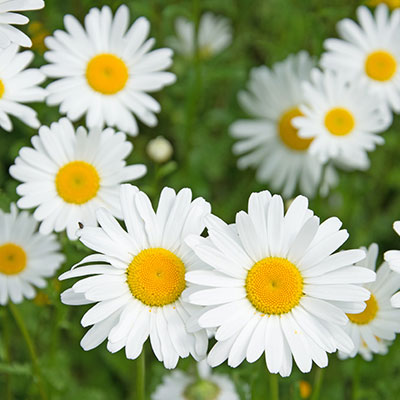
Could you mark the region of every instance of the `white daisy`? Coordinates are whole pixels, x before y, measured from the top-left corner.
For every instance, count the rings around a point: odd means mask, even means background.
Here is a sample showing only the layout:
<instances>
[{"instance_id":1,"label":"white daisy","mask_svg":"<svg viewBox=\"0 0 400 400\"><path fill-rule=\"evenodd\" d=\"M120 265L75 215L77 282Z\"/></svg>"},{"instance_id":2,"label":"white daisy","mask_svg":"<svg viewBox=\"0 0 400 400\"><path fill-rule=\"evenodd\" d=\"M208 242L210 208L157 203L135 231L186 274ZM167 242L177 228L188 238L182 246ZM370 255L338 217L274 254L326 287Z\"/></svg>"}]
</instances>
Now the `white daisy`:
<instances>
[{"instance_id":1,"label":"white daisy","mask_svg":"<svg viewBox=\"0 0 400 400\"><path fill-rule=\"evenodd\" d=\"M65 258L59 251L60 247L54 235L45 236L36 232L37 222L26 212L19 213L14 203L11 207L11 213L7 214L0 210L0 304L3 305L7 304L9 298L12 303L21 303L23 298L32 299L35 295L35 291L34 287L44 288L46 284L45 278L52 277Z\"/></svg>"},{"instance_id":2,"label":"white daisy","mask_svg":"<svg viewBox=\"0 0 400 400\"><path fill-rule=\"evenodd\" d=\"M359 249L343 251L333 254L348 238L347 230L340 230L341 222L335 216L320 224L319 219L308 208L308 200L300 195L292 202L285 216L282 198L276 195L272 197L268 191L250 195L248 214L241 210L236 217L236 225L227 225L216 217L208 217L206 221L209 237L205 239L191 234L186 241L200 259L211 266L212 270L198 269L185 275L189 282L199 285L186 294L190 304L207 306L197 321L202 328L217 327L215 337L217 342L208 355L208 362L213 368L228 359L228 365L236 367L246 358L248 362L254 362L265 352L267 367L271 373L279 373L283 376L290 375L292 367L292 355L301 372L309 372L313 361L322 368L328 364L327 354L338 350L349 352L353 350L353 342L343 329L348 320L344 312L362 312L371 293L357 284L375 280L375 273L369 269L351 266L365 257L365 252Z\"/></svg>"},{"instance_id":3,"label":"white daisy","mask_svg":"<svg viewBox=\"0 0 400 400\"><path fill-rule=\"evenodd\" d=\"M11 176L25 183L17 186L17 192L21 197L17 203L20 208L30 208L37 207L34 213L35 220L42 221L40 228L40 233L47 234L53 231L59 232L66 229L68 236L71 240L76 239L76 233L79 223L86 225L96 225L96 208L105 207L115 216L121 219L122 215L119 199L119 185L123 182L127 182L143 176L146 172L146 166L139 164L127 166L125 159L130 153L133 147L122 132L115 133L111 127L103 131L97 128L93 128L87 133L86 129L80 126L75 133L74 127L68 119L64 118L57 123L53 123L50 127L42 126L39 131L39 135L32 137L31 141L34 148L23 147L10 170Z\"/></svg>"},{"instance_id":4,"label":"white daisy","mask_svg":"<svg viewBox=\"0 0 400 400\"><path fill-rule=\"evenodd\" d=\"M345 19L339 22L337 28L342 39L327 39L324 43L327 52L322 55L321 64L323 68L340 72L350 81L354 79L360 79L362 83L367 85L372 92L372 96L377 103L376 96L387 102L394 111L400 112L400 45L398 39L398 34L400 27L400 10L395 10L390 16L386 5L382 4L375 9L375 18L369 9L361 5L357 10L357 14L360 25L349 19Z\"/></svg>"},{"instance_id":5,"label":"white daisy","mask_svg":"<svg viewBox=\"0 0 400 400\"><path fill-rule=\"evenodd\" d=\"M198 50L200 58L207 59L221 52L231 44L232 40L232 31L231 24L228 18L217 16L210 12L206 12L202 16L199 23L198 34L197 38L198 44ZM168 39L170 46L179 53L187 57L194 57L196 52L195 33L195 24L183 17L180 17L175 20L175 26L176 36Z\"/></svg>"},{"instance_id":6,"label":"white daisy","mask_svg":"<svg viewBox=\"0 0 400 400\"><path fill-rule=\"evenodd\" d=\"M185 279L185 272L198 267L202 264L183 240L188 234L200 234L204 229L204 217L210 213L210 205L201 198L193 200L190 189L183 189L176 194L171 188L163 188L156 213L154 212L150 201L146 195L135 187L130 185L121 185L121 203L124 220L127 232L121 227L108 211L100 209L96 212L100 227L86 227L79 232L80 240L88 247L98 253L85 258L70 271L63 274L60 279L96 275L79 281L62 294L62 301L66 304L77 305L99 302L83 316L81 323L84 327L93 325L81 341L81 346L86 350L92 349L108 338L107 348L111 352L116 352L125 347L126 357L133 360L140 355L144 342L150 337L151 346L158 360L163 361L166 368L174 368L180 357L186 357L190 354L197 360L205 357L208 341L206 330L202 330L192 333L188 332L186 323L191 315L198 311L199 307L190 305L182 300L182 293L189 285Z\"/></svg>"},{"instance_id":7,"label":"white daisy","mask_svg":"<svg viewBox=\"0 0 400 400\"><path fill-rule=\"evenodd\" d=\"M18 46L13 44L5 49L0 49L0 126L7 131L11 131L13 127L9 115L13 116L19 119L27 125L33 128L38 128L40 123L37 117L37 112L31 108L21 103L40 102L44 100L46 96L46 90L38 86L45 80L45 76L37 69L25 69L31 62L34 56L31 51L25 51L18 54Z\"/></svg>"},{"instance_id":8,"label":"white daisy","mask_svg":"<svg viewBox=\"0 0 400 400\"><path fill-rule=\"evenodd\" d=\"M390 268L394 271L398 273L400 273L400 250L390 250L385 252L384 257L385 261L388 263ZM400 308L400 290L399 292L392 296L391 301L392 306L396 308ZM393 227L395 231L399 236L400 234L400 221L396 221L395 223L394 221Z\"/></svg>"},{"instance_id":9,"label":"white daisy","mask_svg":"<svg viewBox=\"0 0 400 400\"><path fill-rule=\"evenodd\" d=\"M367 152L374 150L376 145L384 143L384 139L376 134L387 129L391 123L392 119L391 114L386 106L377 101L362 82L356 79L349 83L342 76L329 71L322 72L315 68L311 74L311 82L305 82L303 86L307 105L300 106L303 116L293 118L293 125L299 129L299 135L304 138L314 138L309 149L310 153L318 156L322 163L332 159L351 168L360 169L365 169L369 167Z\"/></svg>"},{"instance_id":10,"label":"white daisy","mask_svg":"<svg viewBox=\"0 0 400 400\"><path fill-rule=\"evenodd\" d=\"M57 80L47 86L49 93L47 100L49 105L60 105L60 111L74 121L86 114L86 123L88 127L101 126L115 126L119 129L132 135L138 134L138 126L134 114L145 124L152 127L158 123L155 114L161 111L160 103L146 93L157 91L175 81L175 74L163 71L171 65L172 50L166 48L150 51L154 44L154 39L146 39L149 33L150 22L142 16L128 29L129 21L129 11L127 6L123 5L117 10L114 19L110 7L105 6L100 10L93 7L85 18L85 30L72 15L65 15L64 22L67 32L57 30L52 37L48 37L45 42L50 51L45 53L45 58L51 64L41 67L46 75Z\"/></svg>"},{"instance_id":11,"label":"white daisy","mask_svg":"<svg viewBox=\"0 0 400 400\"><path fill-rule=\"evenodd\" d=\"M11 43L15 43L18 45L26 47L31 47L32 43L29 37L18 29L9 24L22 25L26 24L30 21L26 16L16 13L16 11L20 11L37 10L42 8L46 5L43 0L0 0L0 48L7 48Z\"/></svg>"},{"instance_id":12,"label":"white daisy","mask_svg":"<svg viewBox=\"0 0 400 400\"><path fill-rule=\"evenodd\" d=\"M198 399L223 400L240 400L233 383L227 376L219 374L212 374L210 368L204 360L197 364L199 378L197 379L182 371L177 370L163 377L163 383L157 387L155 392L151 396L151 400L165 400L169 399L178 400Z\"/></svg>"},{"instance_id":13,"label":"white daisy","mask_svg":"<svg viewBox=\"0 0 400 400\"><path fill-rule=\"evenodd\" d=\"M353 351L349 354L341 352L339 354L340 358L353 357L358 353L365 359L371 361L374 353L381 354L386 354L389 346L395 338L395 334L400 332L400 310L395 310L390 303L390 298L394 292L400 288L400 275L391 272L387 263L383 263L378 269L375 282L364 285L371 293L371 297L366 302L367 306L363 312L358 314L347 314L349 321L345 329L352 339L355 345ZM373 271L376 269L376 262L378 254L378 247L375 243L370 245L365 259L357 264L363 266Z\"/></svg>"},{"instance_id":14,"label":"white daisy","mask_svg":"<svg viewBox=\"0 0 400 400\"><path fill-rule=\"evenodd\" d=\"M239 92L239 102L247 113L255 119L245 119L237 121L231 125L230 130L231 135L239 140L233 147L234 153L241 156L238 161L238 168L246 168L251 166L257 169L257 179L261 182L269 182L274 191L282 191L284 197L291 197L298 183L300 191L308 196L313 196L318 185L321 180L322 164L315 156L311 156L307 151L313 139L303 139L298 136L297 130L292 125L292 118L302 115L299 108L304 102L304 95L301 86L301 82L309 79L314 63L310 56L305 52L301 52L296 55L290 55L285 61L275 64L271 70L265 66L252 69L248 85L248 91Z\"/></svg>"}]
</instances>

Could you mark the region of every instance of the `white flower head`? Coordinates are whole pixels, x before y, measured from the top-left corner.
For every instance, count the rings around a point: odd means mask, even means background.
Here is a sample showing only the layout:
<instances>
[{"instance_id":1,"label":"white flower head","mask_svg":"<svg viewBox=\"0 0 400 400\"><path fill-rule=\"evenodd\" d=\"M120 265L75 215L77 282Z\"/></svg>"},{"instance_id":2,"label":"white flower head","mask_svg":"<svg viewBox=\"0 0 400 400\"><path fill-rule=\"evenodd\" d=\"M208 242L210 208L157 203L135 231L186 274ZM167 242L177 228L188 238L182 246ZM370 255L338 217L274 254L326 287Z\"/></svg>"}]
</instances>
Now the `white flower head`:
<instances>
[{"instance_id":1,"label":"white flower head","mask_svg":"<svg viewBox=\"0 0 400 400\"><path fill-rule=\"evenodd\" d=\"M362 312L371 293L359 284L375 281L375 273L367 268L351 266L365 257L365 251L357 249L334 253L348 238L348 231L341 229L340 219L333 217L321 223L308 207L308 200L301 195L295 198L285 215L282 198L265 191L250 195L248 213L242 211L237 214L235 225L228 225L215 217L207 217L206 222L209 238L192 235L186 241L201 260L211 266L210 270L200 268L186 274L187 281L197 285L186 297L190 303L207 307L198 318L199 326L205 328L218 327L215 336L217 342L208 355L208 362L213 368L226 360L231 367L236 367L244 361L255 362L265 351L266 365L270 372L288 376L292 369L292 355L301 372L310 372L313 360L320 368L328 365L327 354L339 350L347 352L352 351L354 344L344 329L348 319L345 313Z\"/></svg>"},{"instance_id":2,"label":"white flower head","mask_svg":"<svg viewBox=\"0 0 400 400\"><path fill-rule=\"evenodd\" d=\"M5 49L0 49L0 126L7 131L11 131L13 127L9 114L19 119L27 125L33 128L39 128L40 123L37 117L37 112L22 103L26 103L43 101L46 96L46 90L38 86L45 80L45 76L37 69L26 69L32 61L34 54L30 51L25 51L18 54L18 45L12 44Z\"/></svg>"},{"instance_id":3,"label":"white flower head","mask_svg":"<svg viewBox=\"0 0 400 400\"><path fill-rule=\"evenodd\" d=\"M177 370L168 375L163 377L163 383L157 387L155 392L151 396L151 400L168 400L166 399L183 400L210 399L215 400L240 400L235 388L233 382L225 375L211 373L210 369L205 360L197 364L199 375L199 380L181 371Z\"/></svg>"},{"instance_id":4,"label":"white flower head","mask_svg":"<svg viewBox=\"0 0 400 400\"><path fill-rule=\"evenodd\" d=\"M257 179L261 182L269 182L274 191L282 191L284 198L291 198L298 184L301 193L310 196L314 195L317 187L321 180L322 170L322 164L316 157L309 154L308 150L313 140L299 137L297 129L292 126L292 119L301 115L300 106L304 103L305 99L301 85L303 81L309 80L311 71L314 66L314 60L304 51L295 55L291 55L283 61L275 64L271 69L265 66L252 69L247 86L248 90L239 93L239 101L243 109L254 119L243 119L235 122L230 128L231 135L238 140L233 149L234 153L240 155L238 162L238 168L246 168L251 166L257 169Z\"/></svg>"},{"instance_id":5,"label":"white flower head","mask_svg":"<svg viewBox=\"0 0 400 400\"><path fill-rule=\"evenodd\" d=\"M229 19L221 16L217 16L210 12L206 12L201 17L199 24L197 40L199 56L204 59L210 58L215 55L221 52L231 44L232 40L232 29ZM187 57L194 57L196 49L195 44L195 28L194 23L183 17L180 17L175 20L175 26L176 36L168 39L171 47L179 53Z\"/></svg>"},{"instance_id":6,"label":"white flower head","mask_svg":"<svg viewBox=\"0 0 400 400\"><path fill-rule=\"evenodd\" d=\"M345 329L352 339L355 345L353 351L349 354L339 352L339 357L344 358L353 357L358 353L365 359L369 361L372 360L373 354L386 354L390 345L395 338L395 334L400 332L400 311L393 308L390 302L391 295L400 288L400 275L391 271L387 263L383 263L377 271L376 281L363 285L371 292L371 296L367 301L365 310L357 314L347 314L349 321ZM367 249L367 257L356 265L366 267L375 272L378 253L378 246L374 243Z\"/></svg>"},{"instance_id":7,"label":"white flower head","mask_svg":"<svg viewBox=\"0 0 400 400\"><path fill-rule=\"evenodd\" d=\"M17 13L16 12L42 9L45 5L44 0L0 0L0 16L1 20L0 25L0 48L7 48L12 43L25 47L32 47L32 42L28 36L12 25L22 25L26 24L30 21L27 17Z\"/></svg>"},{"instance_id":8,"label":"white flower head","mask_svg":"<svg viewBox=\"0 0 400 400\"><path fill-rule=\"evenodd\" d=\"M56 239L55 235L51 235L45 236L36 232L37 222L26 212L19 213L14 203L11 207L11 213L5 213L0 210L0 305L6 305L9 300L14 303L21 303L24 298L31 299L35 296L35 287L43 288L47 285L45 279L54 276L55 272L66 258L59 252L60 246Z\"/></svg>"},{"instance_id":9,"label":"white flower head","mask_svg":"<svg viewBox=\"0 0 400 400\"><path fill-rule=\"evenodd\" d=\"M76 130L68 119L64 118L48 127L42 125L38 135L31 138L33 148L23 147L10 170L11 177L23 182L17 188L17 192L21 197L17 203L20 208L32 208L37 207L33 215L41 223L40 232L44 234L66 230L69 238L74 240L80 223L91 226L96 225L96 208L103 207L109 209L113 215L119 218L122 216L119 198L119 187L121 183L140 178L146 173L146 166L139 164L126 166L125 158L131 153L133 146L126 139L126 135L108 128L103 131L98 128L93 128L88 132L82 126Z\"/></svg>"},{"instance_id":10,"label":"white flower head","mask_svg":"<svg viewBox=\"0 0 400 400\"><path fill-rule=\"evenodd\" d=\"M357 10L359 24L347 18L338 23L338 31L341 39L327 39L324 44L327 52L322 55L321 64L323 68L341 73L350 81L356 79L367 85L371 91L374 101L378 103L377 97L384 101L396 112L400 112L400 47L398 39L398 33L400 29L400 9L394 10L390 16L386 5L382 4L375 9L375 16L366 6L360 6Z\"/></svg>"},{"instance_id":11,"label":"white flower head","mask_svg":"<svg viewBox=\"0 0 400 400\"><path fill-rule=\"evenodd\" d=\"M385 261L388 263L390 268L395 272L400 274L400 250L390 250L385 252L384 257ZM392 306L396 308L400 308L400 290L399 292L392 296L391 301ZM395 221L393 225L393 227L395 231L399 236L400 234L400 221Z\"/></svg>"},{"instance_id":12,"label":"white flower head","mask_svg":"<svg viewBox=\"0 0 400 400\"><path fill-rule=\"evenodd\" d=\"M351 82L347 82L343 75L339 75L331 71L322 72L315 68L311 74L311 81L304 83L306 105L299 107L304 115L293 119L293 123L299 130L299 135L304 138L314 138L308 151L318 157L323 163L333 159L338 164L342 163L350 168L365 169L369 167L368 151L374 150L377 144L384 144L384 139L377 135L388 128L392 120L391 114L386 106L378 102L368 89L361 81L356 79Z\"/></svg>"},{"instance_id":13,"label":"white flower head","mask_svg":"<svg viewBox=\"0 0 400 400\"><path fill-rule=\"evenodd\" d=\"M149 198L135 187L130 185L121 185L121 203L126 232L107 210L100 209L96 212L100 227L86 227L79 232L81 242L98 253L84 259L69 271L63 274L59 279L63 279L94 275L80 280L62 294L62 301L66 304L76 305L97 303L83 317L81 322L84 327L93 325L81 341L81 346L86 350L92 349L108 338L107 348L111 352L116 352L124 348L128 359L135 359L140 355L144 342L149 338L154 353L159 361L163 362L166 368L175 368L180 357L184 358L190 354L197 360L204 358L207 350L208 339L206 330L189 331L187 324L190 318L199 311L200 307L187 304L182 298L182 291L192 289L185 278L185 273L202 264L183 240L190 234L200 234L204 229L204 217L210 213L210 205L201 198L192 199L191 189L182 189L177 193L168 187L163 189L156 212L154 211Z\"/></svg>"},{"instance_id":14,"label":"white flower head","mask_svg":"<svg viewBox=\"0 0 400 400\"><path fill-rule=\"evenodd\" d=\"M158 124L155 114L161 111L160 103L146 93L157 91L175 81L175 74L163 71L172 64L172 50L167 48L150 51L154 44L154 39L147 39L150 28L150 22L144 17L138 18L133 25L129 28L129 11L127 5L121 5L113 18L110 7L104 6L101 10L93 7L85 18L85 28L72 15L65 15L64 22L67 32L58 30L52 37L46 38L46 45L50 50L44 54L49 64L41 68L47 76L57 79L47 86L49 93L47 99L48 105L60 105L60 111L74 121L86 114L86 123L88 127L114 126L131 135L138 134L138 126L134 115L147 125L153 127Z\"/></svg>"}]
</instances>

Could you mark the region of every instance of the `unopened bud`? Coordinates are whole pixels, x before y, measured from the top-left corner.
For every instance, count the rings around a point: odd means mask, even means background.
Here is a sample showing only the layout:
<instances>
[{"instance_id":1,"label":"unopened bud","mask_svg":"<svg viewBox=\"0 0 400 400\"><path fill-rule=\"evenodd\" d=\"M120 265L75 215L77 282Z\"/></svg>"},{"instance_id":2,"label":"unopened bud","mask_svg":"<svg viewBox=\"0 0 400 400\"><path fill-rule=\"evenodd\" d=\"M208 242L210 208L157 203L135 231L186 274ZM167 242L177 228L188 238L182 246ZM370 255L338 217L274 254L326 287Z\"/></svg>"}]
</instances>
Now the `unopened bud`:
<instances>
[{"instance_id":1,"label":"unopened bud","mask_svg":"<svg viewBox=\"0 0 400 400\"><path fill-rule=\"evenodd\" d=\"M165 138L161 136L159 136L154 139L150 140L146 148L147 153L150 158L154 161L158 163L164 163L172 157L173 153L173 148L171 143Z\"/></svg>"}]
</instances>

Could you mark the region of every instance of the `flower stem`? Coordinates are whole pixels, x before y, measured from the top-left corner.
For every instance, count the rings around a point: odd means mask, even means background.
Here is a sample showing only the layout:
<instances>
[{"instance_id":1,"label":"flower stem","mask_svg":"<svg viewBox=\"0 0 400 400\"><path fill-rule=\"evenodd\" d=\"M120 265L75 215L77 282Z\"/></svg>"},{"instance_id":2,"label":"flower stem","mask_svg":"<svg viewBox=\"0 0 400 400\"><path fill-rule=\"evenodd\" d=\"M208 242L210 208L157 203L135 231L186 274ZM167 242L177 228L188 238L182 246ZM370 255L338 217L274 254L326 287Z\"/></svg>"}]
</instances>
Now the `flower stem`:
<instances>
[{"instance_id":1,"label":"flower stem","mask_svg":"<svg viewBox=\"0 0 400 400\"><path fill-rule=\"evenodd\" d=\"M322 385L323 381L324 373L324 369L320 368L319 367L316 371L314 379L314 383L313 387L311 400L318 400L319 398Z\"/></svg>"},{"instance_id":2,"label":"flower stem","mask_svg":"<svg viewBox=\"0 0 400 400\"><path fill-rule=\"evenodd\" d=\"M33 366L33 372L35 376L41 400L46 400L48 399L42 379L37 355L34 347L33 342L26 327L23 319L17 307L11 302L9 304L9 308L22 335L26 343L27 347L29 351Z\"/></svg>"},{"instance_id":3,"label":"flower stem","mask_svg":"<svg viewBox=\"0 0 400 400\"><path fill-rule=\"evenodd\" d=\"M141 355L137 358L136 363L136 397L133 398L136 400L145 400L145 349L144 346Z\"/></svg>"},{"instance_id":4,"label":"flower stem","mask_svg":"<svg viewBox=\"0 0 400 400\"><path fill-rule=\"evenodd\" d=\"M270 399L273 400L279 400L279 386L278 375L276 374L270 374Z\"/></svg>"},{"instance_id":5,"label":"flower stem","mask_svg":"<svg viewBox=\"0 0 400 400\"><path fill-rule=\"evenodd\" d=\"M360 366L361 368L360 356L356 356L354 366L353 372L352 387L352 400L356 400L358 399L358 395L360 383Z\"/></svg>"},{"instance_id":6,"label":"flower stem","mask_svg":"<svg viewBox=\"0 0 400 400\"><path fill-rule=\"evenodd\" d=\"M11 362L10 339L9 325L8 314L7 309L4 309L2 315L3 340L4 344L5 360L9 365ZM11 378L12 378L10 373L6 373L5 376L6 382L6 386L5 391L7 400L13 400L12 387Z\"/></svg>"}]
</instances>

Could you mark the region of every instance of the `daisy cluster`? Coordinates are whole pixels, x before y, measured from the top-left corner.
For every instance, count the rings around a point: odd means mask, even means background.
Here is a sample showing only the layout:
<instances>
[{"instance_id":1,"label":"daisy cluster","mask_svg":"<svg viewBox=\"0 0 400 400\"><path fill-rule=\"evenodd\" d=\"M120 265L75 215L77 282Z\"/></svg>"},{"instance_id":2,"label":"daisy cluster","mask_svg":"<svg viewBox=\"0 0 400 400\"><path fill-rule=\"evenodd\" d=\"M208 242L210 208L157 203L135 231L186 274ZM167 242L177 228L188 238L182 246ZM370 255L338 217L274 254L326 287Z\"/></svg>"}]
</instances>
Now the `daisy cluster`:
<instances>
[{"instance_id":1,"label":"daisy cluster","mask_svg":"<svg viewBox=\"0 0 400 400\"><path fill-rule=\"evenodd\" d=\"M253 118L238 120L231 125L230 133L237 140L232 151L239 156L238 168L255 167L257 179L261 182L268 182L272 190L281 191L285 198L290 198L297 189L309 197L314 196L319 188L322 195L326 195L331 187L337 184L338 179L337 168L348 170L367 170L370 165L368 153L384 143L381 133L388 129L392 121L392 113L400 112L400 48L397 40L400 30L400 10L395 10L390 14L386 4L380 4L373 15L364 5L357 9L358 23L346 18L338 23L337 28L340 38L328 39L324 42L325 51L318 64L305 50L293 55L271 67L263 66L252 68L246 90L239 93L239 101L243 110Z\"/></svg>"},{"instance_id":2,"label":"daisy cluster","mask_svg":"<svg viewBox=\"0 0 400 400\"><path fill-rule=\"evenodd\" d=\"M155 356L168 370L176 367L180 359L191 356L195 361L199 379L175 370L153 394L153 398L238 400L234 384L225 376L211 373L211 368L226 362L234 368L245 362L254 363L263 356L269 372L289 377L295 363L301 372L308 373L314 363L322 368L328 366L328 354L337 353L341 359L360 354L369 361L374 353L385 354L400 329L400 251L385 252L385 261L376 272L378 247L340 250L350 236L336 216L323 221L310 209L307 197L299 195L285 208L284 197L290 197L299 185L300 191L312 197L318 186L328 188L336 179L336 168L365 170L369 165L368 153L384 140L379 134L390 126L393 112L400 112L400 48L394 38L400 36L400 10L390 14L386 5L378 6L374 16L364 6L357 10L360 25L346 19L338 24L341 39L327 39L319 69L309 55L303 51L272 67L253 68L247 90L238 95L243 108L255 118L236 121L229 130L238 141L234 147L240 167L256 166L258 179L268 181L282 196L265 191L250 194L247 211L239 211L231 225L213 214L209 203L186 188L176 191L165 186L155 207L145 192L128 183L146 175L146 167L140 164L128 165L126 160L134 148L128 137L139 134L138 120L154 128L161 105L149 94L175 82L176 76L167 70L172 64L172 50L168 48L153 49L155 39L149 38L150 22L142 16L130 25L128 7L123 5L113 14L109 6L91 9L82 24L70 14L64 17L65 28L46 38L46 64L40 69L26 69L34 55L29 51L19 52L18 46L30 46L28 38L9 24L27 23L26 18L12 12L43 8L43 0L0 0L0 53L0 127L12 131L11 114L39 132L31 138L31 146L21 148L9 172L20 183L16 190L20 198L8 214L0 211L0 305L34 298L36 287L42 288L64 261L55 233L65 232L69 240L78 240L92 252L59 276L59 280L76 279L61 295L62 303L73 306L90 305L81 320L82 327L90 327L80 342L83 350L92 350L104 342L111 353L123 350L128 359L138 359L147 340ZM206 12L195 29L194 24L180 17L176 22L177 37L170 39L171 46L187 58L206 59L226 48L233 38L228 20ZM34 110L21 103L40 101L57 106L64 117L48 126L41 125ZM172 145L161 137L149 144L148 151L160 163L171 157ZM46 78L53 79L44 90L39 86ZM74 126L84 117L85 126ZM400 235L400 221L393 226Z\"/></svg>"}]
</instances>

